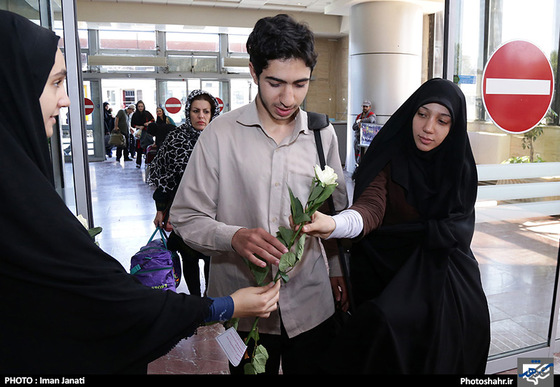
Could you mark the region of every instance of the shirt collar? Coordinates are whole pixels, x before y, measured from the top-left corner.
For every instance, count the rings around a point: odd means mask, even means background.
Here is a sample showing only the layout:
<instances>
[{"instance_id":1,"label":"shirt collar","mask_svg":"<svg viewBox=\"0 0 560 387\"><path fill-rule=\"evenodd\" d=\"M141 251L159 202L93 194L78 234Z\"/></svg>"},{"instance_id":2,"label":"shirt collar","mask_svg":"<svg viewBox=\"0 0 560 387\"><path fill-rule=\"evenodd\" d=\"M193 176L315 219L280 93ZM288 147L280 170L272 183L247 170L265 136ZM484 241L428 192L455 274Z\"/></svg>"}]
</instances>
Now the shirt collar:
<instances>
[{"instance_id":1,"label":"shirt collar","mask_svg":"<svg viewBox=\"0 0 560 387\"><path fill-rule=\"evenodd\" d=\"M237 120L240 124L248 127L255 126L263 128L259 118L257 108L256 99L249 104L248 104L246 109L239 116ZM295 126L294 133L302 132L309 135L310 131L307 124L307 113L300 108L299 109L295 119Z\"/></svg>"}]
</instances>

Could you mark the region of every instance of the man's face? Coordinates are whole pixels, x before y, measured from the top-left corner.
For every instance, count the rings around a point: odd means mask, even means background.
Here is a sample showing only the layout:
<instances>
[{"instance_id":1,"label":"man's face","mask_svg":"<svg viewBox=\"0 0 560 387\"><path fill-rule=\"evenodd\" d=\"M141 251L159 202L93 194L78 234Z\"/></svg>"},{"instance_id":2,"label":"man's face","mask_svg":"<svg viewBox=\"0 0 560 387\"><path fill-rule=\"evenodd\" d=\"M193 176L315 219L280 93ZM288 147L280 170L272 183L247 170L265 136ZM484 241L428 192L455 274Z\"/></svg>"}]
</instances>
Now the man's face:
<instances>
[{"instance_id":1,"label":"man's face","mask_svg":"<svg viewBox=\"0 0 560 387\"><path fill-rule=\"evenodd\" d=\"M268 67L264 69L258 78L251 64L250 66L251 74L255 82L258 86L258 93L257 106L260 114L264 113L277 124L283 124L291 122L294 118L294 115L305 98L308 90L311 76L311 70L302 59L272 60L268 62Z\"/></svg>"},{"instance_id":2,"label":"man's face","mask_svg":"<svg viewBox=\"0 0 560 387\"><path fill-rule=\"evenodd\" d=\"M362 106L363 110L363 113L366 113L370 110L370 106L368 105L364 105Z\"/></svg>"}]
</instances>

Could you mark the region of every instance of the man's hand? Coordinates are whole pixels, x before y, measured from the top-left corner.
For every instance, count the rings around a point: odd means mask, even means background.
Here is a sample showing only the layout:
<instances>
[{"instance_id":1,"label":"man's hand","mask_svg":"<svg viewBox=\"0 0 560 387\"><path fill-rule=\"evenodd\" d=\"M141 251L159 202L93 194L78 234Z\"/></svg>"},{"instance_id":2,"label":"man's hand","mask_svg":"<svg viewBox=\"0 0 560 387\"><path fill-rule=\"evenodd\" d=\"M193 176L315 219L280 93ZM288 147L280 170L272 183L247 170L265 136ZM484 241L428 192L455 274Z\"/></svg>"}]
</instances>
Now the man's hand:
<instances>
[{"instance_id":1,"label":"man's hand","mask_svg":"<svg viewBox=\"0 0 560 387\"><path fill-rule=\"evenodd\" d=\"M349 303L347 291L346 284L344 277L330 277L331 285L333 290L333 294L336 302L340 305L341 309L345 312L349 309Z\"/></svg>"},{"instance_id":2,"label":"man's hand","mask_svg":"<svg viewBox=\"0 0 560 387\"><path fill-rule=\"evenodd\" d=\"M256 265L262 267L266 266L267 262L274 265L278 266L281 256L289 250L275 237L263 229L259 228L250 229L242 228L233 235L232 242L232 246L236 252Z\"/></svg>"}]
</instances>

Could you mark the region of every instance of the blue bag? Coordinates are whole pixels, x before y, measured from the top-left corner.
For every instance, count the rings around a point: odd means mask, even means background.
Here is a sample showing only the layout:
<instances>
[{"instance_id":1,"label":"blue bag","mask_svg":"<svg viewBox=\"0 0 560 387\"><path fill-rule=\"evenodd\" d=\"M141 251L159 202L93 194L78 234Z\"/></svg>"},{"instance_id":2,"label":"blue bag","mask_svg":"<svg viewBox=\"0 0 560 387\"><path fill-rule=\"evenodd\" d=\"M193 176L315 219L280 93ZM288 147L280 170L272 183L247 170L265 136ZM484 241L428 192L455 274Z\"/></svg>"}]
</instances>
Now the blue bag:
<instances>
[{"instance_id":1,"label":"blue bag","mask_svg":"<svg viewBox=\"0 0 560 387\"><path fill-rule=\"evenodd\" d=\"M134 276L144 285L154 289L169 290L175 291L179 284L181 276L181 268L179 258L176 252L167 249L167 236L159 226L151 236L147 244L140 249L131 259L131 265L130 274ZM152 240L158 231L161 235L161 239Z\"/></svg>"}]
</instances>

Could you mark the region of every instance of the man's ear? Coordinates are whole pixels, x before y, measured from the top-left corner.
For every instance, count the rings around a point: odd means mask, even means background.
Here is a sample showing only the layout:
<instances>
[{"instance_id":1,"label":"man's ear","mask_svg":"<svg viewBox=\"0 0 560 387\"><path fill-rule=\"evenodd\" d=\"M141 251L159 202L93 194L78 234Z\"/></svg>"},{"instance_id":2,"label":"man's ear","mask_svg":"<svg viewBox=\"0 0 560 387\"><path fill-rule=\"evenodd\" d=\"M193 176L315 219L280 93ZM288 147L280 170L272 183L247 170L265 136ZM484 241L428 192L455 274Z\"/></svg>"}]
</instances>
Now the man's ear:
<instances>
[{"instance_id":1,"label":"man's ear","mask_svg":"<svg viewBox=\"0 0 560 387\"><path fill-rule=\"evenodd\" d=\"M250 61L249 64L250 73L252 77L255 84L257 85L259 84L258 80L258 76L257 76L252 63Z\"/></svg>"}]
</instances>

